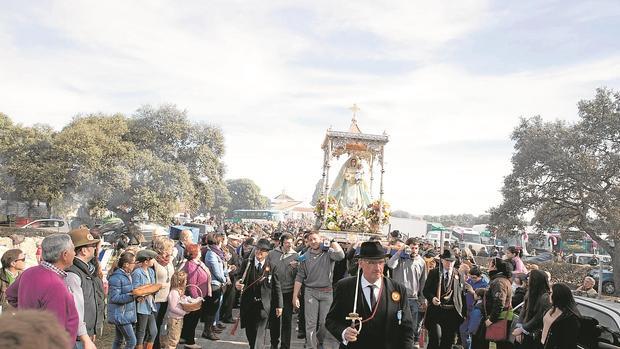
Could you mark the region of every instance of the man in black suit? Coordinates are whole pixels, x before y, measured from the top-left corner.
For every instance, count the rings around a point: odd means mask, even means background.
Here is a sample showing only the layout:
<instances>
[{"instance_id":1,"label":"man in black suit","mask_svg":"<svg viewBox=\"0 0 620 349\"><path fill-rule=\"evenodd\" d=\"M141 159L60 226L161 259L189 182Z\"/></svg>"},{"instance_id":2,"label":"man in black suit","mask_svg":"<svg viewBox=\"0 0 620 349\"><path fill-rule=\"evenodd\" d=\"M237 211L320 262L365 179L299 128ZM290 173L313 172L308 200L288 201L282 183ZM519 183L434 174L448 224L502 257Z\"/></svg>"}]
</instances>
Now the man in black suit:
<instances>
[{"instance_id":1,"label":"man in black suit","mask_svg":"<svg viewBox=\"0 0 620 349\"><path fill-rule=\"evenodd\" d=\"M283 300L280 285L277 275L274 271L266 258L271 248L270 240L264 239L260 239L257 243L253 255L244 261L241 269L243 273L240 280L236 284L236 288L241 291L241 296L240 317L241 327L245 328L248 341L251 349L258 348L262 348L266 333L268 316L272 300L275 304L276 317L282 316Z\"/></svg>"},{"instance_id":2,"label":"man in black suit","mask_svg":"<svg viewBox=\"0 0 620 349\"><path fill-rule=\"evenodd\" d=\"M326 319L326 326L330 333L341 342L339 348L359 348L412 349L414 342L412 317L407 301L407 290L403 285L383 276L386 255L384 249L379 242L363 242L358 256L361 273L360 278L354 277L344 278L337 283L334 293L334 299ZM359 321L354 327L351 321L346 319L353 311L354 299L358 299L356 312L362 317L362 327L360 331Z\"/></svg>"},{"instance_id":3,"label":"man in black suit","mask_svg":"<svg viewBox=\"0 0 620 349\"><path fill-rule=\"evenodd\" d=\"M237 280L241 275L242 271L241 269L242 259L237 252L237 248L241 245L243 238L242 236L235 234L230 234L228 237L228 243L223 250L228 253L231 257L228 263L230 269L229 276L231 280L231 284L235 284ZM232 312L237 296L237 291L235 287L227 287L223 297L221 313L221 320L225 323L234 323Z\"/></svg>"},{"instance_id":4,"label":"man in black suit","mask_svg":"<svg viewBox=\"0 0 620 349\"><path fill-rule=\"evenodd\" d=\"M425 319L425 324L429 334L428 345L427 349L451 349L460 325L466 316L465 284L464 278L455 267L455 263L456 259L452 250L446 248L440 257L441 261L439 267L431 270L428 276L422 293L428 302L428 306ZM441 332L441 338L438 337Z\"/></svg>"}]
</instances>

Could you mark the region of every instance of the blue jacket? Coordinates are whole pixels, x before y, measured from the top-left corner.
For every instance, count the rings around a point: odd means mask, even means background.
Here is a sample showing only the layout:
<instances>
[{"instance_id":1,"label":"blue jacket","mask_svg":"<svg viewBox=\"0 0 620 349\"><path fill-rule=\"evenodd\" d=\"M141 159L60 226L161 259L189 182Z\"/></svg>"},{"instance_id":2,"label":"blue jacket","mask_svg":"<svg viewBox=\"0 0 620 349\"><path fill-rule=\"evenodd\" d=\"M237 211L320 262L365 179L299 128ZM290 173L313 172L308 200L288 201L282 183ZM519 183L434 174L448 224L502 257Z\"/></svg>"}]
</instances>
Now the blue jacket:
<instances>
[{"instance_id":1,"label":"blue jacket","mask_svg":"<svg viewBox=\"0 0 620 349\"><path fill-rule=\"evenodd\" d=\"M470 314L469 319L469 321L467 327L467 333L471 335L474 335L478 330L481 323L483 319L483 307L482 302L478 302L474 307Z\"/></svg>"},{"instance_id":2,"label":"blue jacket","mask_svg":"<svg viewBox=\"0 0 620 349\"><path fill-rule=\"evenodd\" d=\"M222 286L226 282L227 272L224 266L224 261L214 252L209 249L206 254L204 259L206 264L210 271L212 276L211 281L212 285Z\"/></svg>"},{"instance_id":3,"label":"blue jacket","mask_svg":"<svg viewBox=\"0 0 620 349\"><path fill-rule=\"evenodd\" d=\"M147 268L150 278L150 283L145 272L141 267L136 267L132 273L133 287L136 288L143 285L156 283L155 274L154 270L151 268ZM153 295L145 296L144 300L140 302L136 302L137 306L137 314L143 314L148 315L156 311Z\"/></svg>"},{"instance_id":4,"label":"blue jacket","mask_svg":"<svg viewBox=\"0 0 620 349\"><path fill-rule=\"evenodd\" d=\"M134 323L137 321L136 306L134 298L131 293L134 287L133 286L130 275L126 273L121 269L116 269L108 280L109 289L108 292L108 322L114 324L121 325Z\"/></svg>"}]
</instances>

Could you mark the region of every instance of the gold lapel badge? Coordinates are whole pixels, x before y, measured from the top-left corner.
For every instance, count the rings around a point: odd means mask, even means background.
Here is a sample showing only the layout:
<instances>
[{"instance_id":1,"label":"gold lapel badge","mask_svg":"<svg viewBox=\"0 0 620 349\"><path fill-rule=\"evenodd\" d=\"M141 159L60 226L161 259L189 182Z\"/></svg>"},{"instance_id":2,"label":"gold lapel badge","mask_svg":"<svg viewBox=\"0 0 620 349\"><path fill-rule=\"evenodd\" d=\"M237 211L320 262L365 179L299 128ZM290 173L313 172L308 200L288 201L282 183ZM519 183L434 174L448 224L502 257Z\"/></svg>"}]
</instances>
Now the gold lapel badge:
<instances>
[{"instance_id":1,"label":"gold lapel badge","mask_svg":"<svg viewBox=\"0 0 620 349\"><path fill-rule=\"evenodd\" d=\"M401 294L397 291L393 291L391 294L391 299L395 302L399 302L401 299Z\"/></svg>"}]
</instances>

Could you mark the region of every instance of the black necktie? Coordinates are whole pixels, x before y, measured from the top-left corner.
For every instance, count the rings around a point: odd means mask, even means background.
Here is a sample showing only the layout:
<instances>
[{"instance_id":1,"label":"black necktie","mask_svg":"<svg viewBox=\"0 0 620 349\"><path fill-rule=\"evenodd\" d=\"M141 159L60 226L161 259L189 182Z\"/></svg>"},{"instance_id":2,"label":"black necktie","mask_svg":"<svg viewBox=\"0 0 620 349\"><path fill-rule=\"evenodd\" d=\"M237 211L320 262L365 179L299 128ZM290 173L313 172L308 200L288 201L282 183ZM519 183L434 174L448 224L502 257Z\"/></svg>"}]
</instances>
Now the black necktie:
<instances>
[{"instance_id":1,"label":"black necktie","mask_svg":"<svg viewBox=\"0 0 620 349\"><path fill-rule=\"evenodd\" d=\"M257 271L260 273L261 272L262 264L259 262L257 266Z\"/></svg>"},{"instance_id":2,"label":"black necktie","mask_svg":"<svg viewBox=\"0 0 620 349\"><path fill-rule=\"evenodd\" d=\"M376 305L376 301L374 291L374 285L368 285L367 287L369 288L370 294L371 311L374 310L374 309Z\"/></svg>"}]
</instances>

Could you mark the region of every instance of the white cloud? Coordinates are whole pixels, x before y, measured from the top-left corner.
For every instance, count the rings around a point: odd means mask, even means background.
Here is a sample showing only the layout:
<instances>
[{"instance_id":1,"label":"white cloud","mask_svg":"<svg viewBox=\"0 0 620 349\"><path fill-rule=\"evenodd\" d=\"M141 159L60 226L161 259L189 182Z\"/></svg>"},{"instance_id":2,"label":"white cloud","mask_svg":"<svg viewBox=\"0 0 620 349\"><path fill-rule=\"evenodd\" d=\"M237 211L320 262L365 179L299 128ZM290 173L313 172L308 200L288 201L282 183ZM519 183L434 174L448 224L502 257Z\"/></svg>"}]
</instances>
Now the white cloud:
<instances>
[{"instance_id":1,"label":"white cloud","mask_svg":"<svg viewBox=\"0 0 620 349\"><path fill-rule=\"evenodd\" d=\"M592 96L594 88L620 77L620 55L570 65L497 75L468 72L456 62L446 62L435 58L443 48L487 25L491 15L486 1L435 3L404 1L382 3L374 1L348 2L184 2L174 7L167 1L104 2L90 3L75 1L25 7L0 14L0 110L25 123L46 122L60 129L74 114L99 111L130 113L141 105L171 102L189 110L191 118L217 123L225 130L227 146L226 160L229 178L252 177L270 197L285 189L294 197L309 200L321 173L321 144L327 127L347 130L350 118L349 106L356 102L362 109L358 122L365 133L390 133L391 140L386 149L386 197L395 207L418 213L481 213L498 202L502 177L510 171L510 147L504 144L520 116L542 115L547 118L576 118L576 101ZM309 57L351 57L350 53L322 40L343 31L370 33L383 43L381 51L361 50L359 60L415 59L417 68L397 74L370 73L361 69L323 69L309 61L297 63ZM13 28L16 22L27 28L30 22L69 43L65 46L39 46L15 39ZM275 19L273 14L294 7L311 17L311 33L293 30Z\"/></svg>"}]
</instances>

